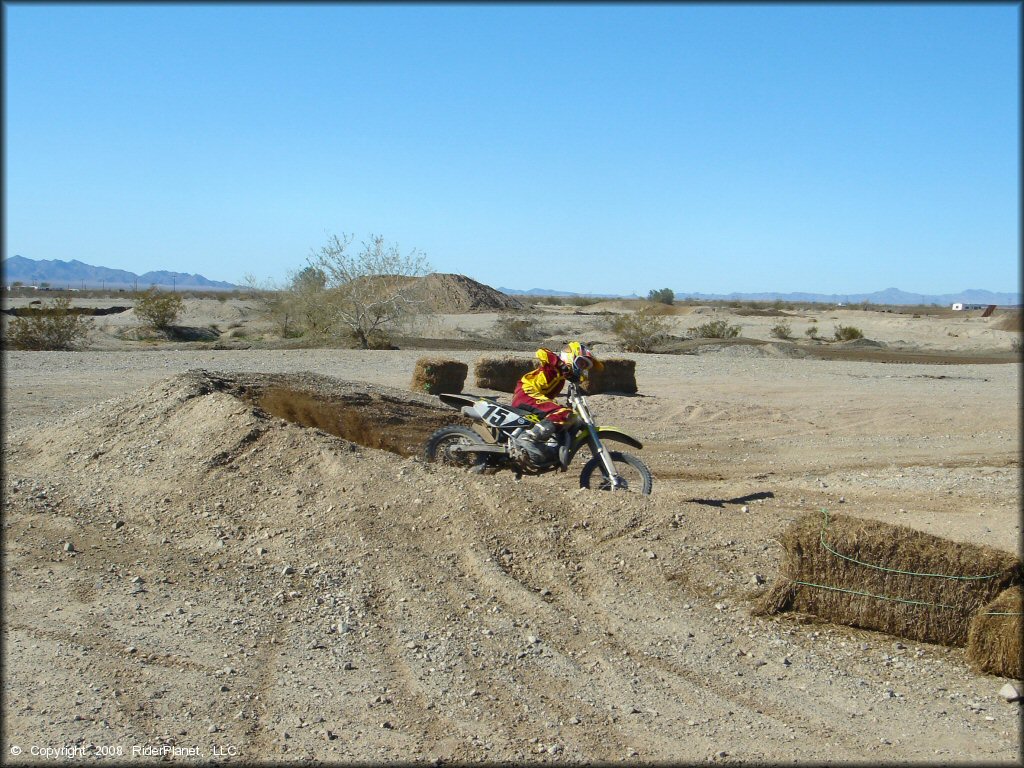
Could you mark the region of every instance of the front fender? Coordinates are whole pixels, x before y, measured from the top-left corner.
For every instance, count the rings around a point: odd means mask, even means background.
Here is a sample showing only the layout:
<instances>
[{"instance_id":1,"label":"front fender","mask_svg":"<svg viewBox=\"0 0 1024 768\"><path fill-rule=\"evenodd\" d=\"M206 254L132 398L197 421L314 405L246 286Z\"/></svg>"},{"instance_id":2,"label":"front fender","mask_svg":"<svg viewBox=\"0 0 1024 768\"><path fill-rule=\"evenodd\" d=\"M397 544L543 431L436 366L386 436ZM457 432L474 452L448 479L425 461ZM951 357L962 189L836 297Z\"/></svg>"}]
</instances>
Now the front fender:
<instances>
[{"instance_id":1,"label":"front fender","mask_svg":"<svg viewBox=\"0 0 1024 768\"><path fill-rule=\"evenodd\" d=\"M597 427L598 434L602 442L609 441L620 442L638 449L642 449L643 445L640 441L625 433L617 429L609 427ZM584 428L579 431L576 435L571 450L571 455L573 455L581 448L589 443L589 431Z\"/></svg>"},{"instance_id":2,"label":"front fender","mask_svg":"<svg viewBox=\"0 0 1024 768\"><path fill-rule=\"evenodd\" d=\"M602 442L607 441L613 441L620 442L635 448L640 449L644 448L642 442L631 436L615 428L607 427L598 427L597 431Z\"/></svg>"}]
</instances>

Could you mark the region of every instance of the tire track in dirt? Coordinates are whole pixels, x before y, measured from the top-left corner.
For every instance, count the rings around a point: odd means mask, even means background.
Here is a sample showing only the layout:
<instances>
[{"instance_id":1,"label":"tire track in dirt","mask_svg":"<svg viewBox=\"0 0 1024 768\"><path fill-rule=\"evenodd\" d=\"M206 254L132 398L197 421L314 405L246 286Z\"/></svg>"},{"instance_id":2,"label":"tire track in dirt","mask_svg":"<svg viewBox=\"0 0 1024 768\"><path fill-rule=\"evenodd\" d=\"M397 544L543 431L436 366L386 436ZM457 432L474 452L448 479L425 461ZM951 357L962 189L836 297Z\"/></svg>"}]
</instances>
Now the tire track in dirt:
<instances>
[{"instance_id":1,"label":"tire track in dirt","mask_svg":"<svg viewBox=\"0 0 1024 768\"><path fill-rule=\"evenodd\" d=\"M776 698L759 687L754 691L745 691L731 669L717 670L715 666L701 663L716 656L707 645L695 640L685 652L680 648L672 660L663 653L649 653L641 649L660 641L671 650L675 638L692 634L673 622L671 628L660 633L652 632L650 627L659 625L648 615L618 615L600 607L608 598L600 596L620 591L616 585L603 588L595 583L591 603L594 607L592 618L601 625L607 638L606 658L615 658L620 654L631 659L641 657L636 663L647 679L648 697L674 713L673 721L683 722L687 711L700 711L707 722L727 719L738 713L738 719L754 722L758 730L769 730L769 736L785 744L793 731L808 738L813 735L824 736L849 751L851 757L857 754L857 733L851 729L835 728L842 721L837 716L794 708L790 697ZM643 626L653 637L637 636L636 626ZM757 749L753 744L733 744L734 748L746 750ZM817 709L831 709L825 702L816 702ZM706 626L707 618L693 622L693 626ZM621 690L622 686L617 684L609 688ZM696 657L697 652L705 654L704 658ZM747 756L756 759L759 755L755 753ZM743 637L737 632L728 636ZM757 674L752 670L744 674Z\"/></svg>"}]
</instances>

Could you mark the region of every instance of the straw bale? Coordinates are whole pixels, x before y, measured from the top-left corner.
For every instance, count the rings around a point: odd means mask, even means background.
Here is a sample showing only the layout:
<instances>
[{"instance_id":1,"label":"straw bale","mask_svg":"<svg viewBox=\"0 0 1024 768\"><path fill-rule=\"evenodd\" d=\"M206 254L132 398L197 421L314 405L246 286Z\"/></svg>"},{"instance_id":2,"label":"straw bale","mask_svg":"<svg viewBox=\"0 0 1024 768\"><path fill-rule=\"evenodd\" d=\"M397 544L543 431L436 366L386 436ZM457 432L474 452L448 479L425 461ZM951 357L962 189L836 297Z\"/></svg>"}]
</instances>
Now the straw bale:
<instances>
[{"instance_id":1,"label":"straw bale","mask_svg":"<svg viewBox=\"0 0 1024 768\"><path fill-rule=\"evenodd\" d=\"M467 364L458 361L424 357L417 359L411 385L412 390L431 394L446 393L458 393L462 391L468 370Z\"/></svg>"},{"instance_id":2,"label":"straw bale","mask_svg":"<svg viewBox=\"0 0 1024 768\"><path fill-rule=\"evenodd\" d=\"M504 357L481 357L477 362L474 370L476 386L504 392L513 392L520 378L535 367L538 361L535 359L506 356Z\"/></svg>"},{"instance_id":3,"label":"straw bale","mask_svg":"<svg viewBox=\"0 0 1024 768\"><path fill-rule=\"evenodd\" d=\"M594 370L589 373L587 385L587 393L594 394L612 392L631 394L638 392L635 374L636 360L614 358L608 359L602 359L603 370Z\"/></svg>"},{"instance_id":4,"label":"straw bale","mask_svg":"<svg viewBox=\"0 0 1024 768\"><path fill-rule=\"evenodd\" d=\"M808 515L794 522L780 539L784 549L780 578L755 606L755 613L771 614L788 609L818 616L822 620L880 631L905 638L952 646L965 646L971 617L1004 589L1021 581L1021 562L1012 554L992 548L955 542L903 526L826 513Z\"/></svg>"},{"instance_id":5,"label":"straw bale","mask_svg":"<svg viewBox=\"0 0 1024 768\"><path fill-rule=\"evenodd\" d=\"M971 620L965 654L970 665L978 671L1015 679L1024 679L1024 646L1021 641L1024 630L1024 590L1019 586L1014 586L1002 592L991 602L980 609Z\"/></svg>"}]
</instances>

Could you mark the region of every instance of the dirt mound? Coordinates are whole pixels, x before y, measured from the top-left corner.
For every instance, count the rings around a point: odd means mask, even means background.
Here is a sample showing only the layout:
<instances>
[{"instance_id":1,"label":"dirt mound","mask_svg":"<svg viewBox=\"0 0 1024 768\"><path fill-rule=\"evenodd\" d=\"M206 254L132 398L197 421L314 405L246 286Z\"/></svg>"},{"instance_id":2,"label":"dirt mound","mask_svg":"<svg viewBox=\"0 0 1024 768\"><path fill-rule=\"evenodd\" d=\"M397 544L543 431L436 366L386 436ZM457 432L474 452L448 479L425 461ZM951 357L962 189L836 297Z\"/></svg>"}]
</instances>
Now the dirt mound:
<instances>
[{"instance_id":1,"label":"dirt mound","mask_svg":"<svg viewBox=\"0 0 1024 768\"><path fill-rule=\"evenodd\" d=\"M997 319L991 326L997 330L1010 331L1024 331L1024 315L1020 312L1010 312Z\"/></svg>"},{"instance_id":2,"label":"dirt mound","mask_svg":"<svg viewBox=\"0 0 1024 768\"><path fill-rule=\"evenodd\" d=\"M463 275L442 273L432 273L420 279L418 289L433 311L448 314L455 314L467 312L487 312L524 309L523 304L517 299L507 295Z\"/></svg>"}]
</instances>

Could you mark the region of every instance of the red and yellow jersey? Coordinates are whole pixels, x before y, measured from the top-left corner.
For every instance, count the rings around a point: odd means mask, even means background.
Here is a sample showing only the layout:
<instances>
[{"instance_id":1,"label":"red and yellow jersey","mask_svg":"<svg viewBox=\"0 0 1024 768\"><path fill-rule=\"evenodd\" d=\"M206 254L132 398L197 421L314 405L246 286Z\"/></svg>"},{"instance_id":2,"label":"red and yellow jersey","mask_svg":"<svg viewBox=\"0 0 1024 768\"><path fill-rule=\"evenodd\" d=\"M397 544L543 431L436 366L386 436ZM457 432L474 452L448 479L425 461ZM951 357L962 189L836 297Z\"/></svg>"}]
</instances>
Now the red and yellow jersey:
<instances>
[{"instance_id":1,"label":"red and yellow jersey","mask_svg":"<svg viewBox=\"0 0 1024 768\"><path fill-rule=\"evenodd\" d=\"M539 362L538 366L522 376L516 388L517 392L536 400L543 400L552 399L560 394L566 380L562 370L563 366L557 353L543 348L536 351L535 355Z\"/></svg>"}]
</instances>

